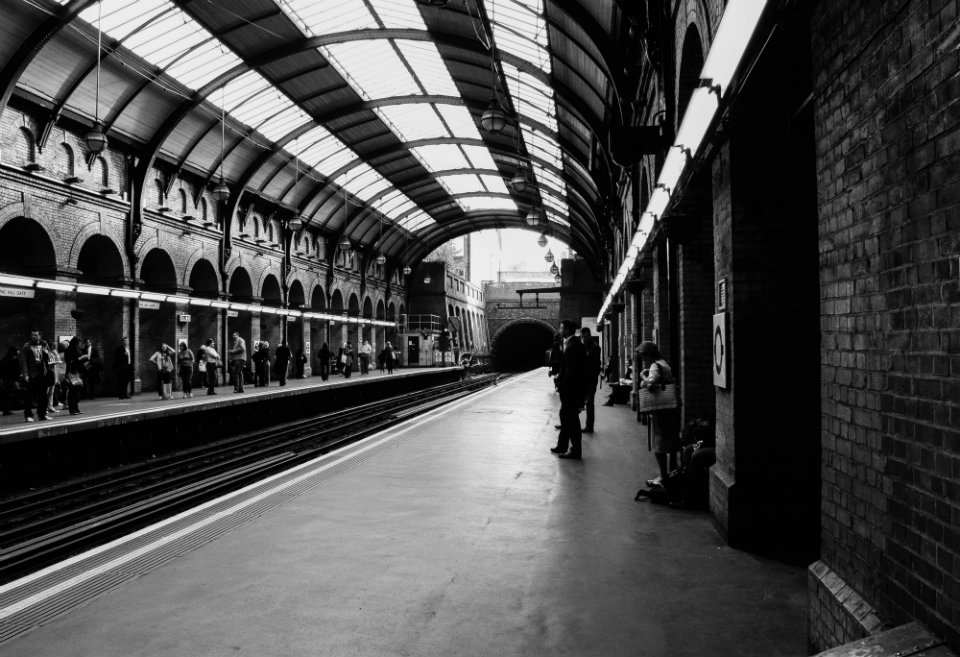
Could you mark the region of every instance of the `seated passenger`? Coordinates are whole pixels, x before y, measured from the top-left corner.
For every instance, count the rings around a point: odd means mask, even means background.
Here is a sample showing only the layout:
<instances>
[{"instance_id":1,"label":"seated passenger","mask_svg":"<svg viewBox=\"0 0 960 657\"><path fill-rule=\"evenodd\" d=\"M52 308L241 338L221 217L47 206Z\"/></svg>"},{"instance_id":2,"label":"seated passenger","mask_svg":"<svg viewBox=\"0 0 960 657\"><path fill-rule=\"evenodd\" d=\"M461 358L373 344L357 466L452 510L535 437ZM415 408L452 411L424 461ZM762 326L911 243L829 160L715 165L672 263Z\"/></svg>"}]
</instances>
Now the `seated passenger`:
<instances>
[{"instance_id":1,"label":"seated passenger","mask_svg":"<svg viewBox=\"0 0 960 657\"><path fill-rule=\"evenodd\" d=\"M627 360L627 367L623 377L615 381L610 381L610 394L607 400L604 404L606 406L612 406L615 404L627 404L630 400L630 395L633 389L632 372L632 361L629 357ZM608 365L608 378L610 375L610 368Z\"/></svg>"}]
</instances>

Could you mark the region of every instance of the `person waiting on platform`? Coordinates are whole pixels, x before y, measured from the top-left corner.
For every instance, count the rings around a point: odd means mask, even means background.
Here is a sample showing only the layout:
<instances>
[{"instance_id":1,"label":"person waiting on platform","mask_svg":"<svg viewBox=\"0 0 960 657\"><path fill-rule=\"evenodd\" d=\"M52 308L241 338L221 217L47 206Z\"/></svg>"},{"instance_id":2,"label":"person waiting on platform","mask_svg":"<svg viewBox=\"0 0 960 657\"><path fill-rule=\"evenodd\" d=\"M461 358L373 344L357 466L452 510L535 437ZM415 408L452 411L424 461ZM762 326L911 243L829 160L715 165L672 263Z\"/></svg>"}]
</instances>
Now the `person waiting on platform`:
<instances>
[{"instance_id":1,"label":"person waiting on platform","mask_svg":"<svg viewBox=\"0 0 960 657\"><path fill-rule=\"evenodd\" d=\"M292 353L285 340L283 340L276 350L275 355L275 363L274 367L278 377L280 386L286 386L289 365Z\"/></svg>"},{"instance_id":2,"label":"person waiting on platform","mask_svg":"<svg viewBox=\"0 0 960 657\"><path fill-rule=\"evenodd\" d=\"M362 375L368 374L369 370L371 356L373 352L373 348L368 340L364 340L362 345L360 348L360 371Z\"/></svg>"},{"instance_id":3,"label":"person waiting on platform","mask_svg":"<svg viewBox=\"0 0 960 657\"><path fill-rule=\"evenodd\" d=\"M562 361L555 381L560 397L561 404L560 413L560 430L556 446L550 450L561 458L581 460L581 446L582 432L579 417L579 411L584 399L584 391L586 375L586 368L584 348L580 338L576 335L577 325L570 319L561 320L561 336L564 340Z\"/></svg>"},{"instance_id":4,"label":"person waiting on platform","mask_svg":"<svg viewBox=\"0 0 960 657\"><path fill-rule=\"evenodd\" d=\"M117 381L117 393L119 399L130 399L129 389L133 379L133 366L132 353L130 349L128 338L124 335L121 345L115 349L113 359L113 368Z\"/></svg>"},{"instance_id":5,"label":"person waiting on platform","mask_svg":"<svg viewBox=\"0 0 960 657\"><path fill-rule=\"evenodd\" d=\"M615 404L624 404L629 403L633 386L632 373L633 375L632 359L627 358L627 367L623 377L618 379L615 378L611 379L614 375L610 366L607 367L610 392L608 398L603 406L612 406Z\"/></svg>"},{"instance_id":6,"label":"person waiting on platform","mask_svg":"<svg viewBox=\"0 0 960 657\"><path fill-rule=\"evenodd\" d=\"M157 352L152 355L150 359L157 367L158 385L158 391L161 400L168 400L172 399L172 384L174 368L174 350L168 345L164 343Z\"/></svg>"},{"instance_id":7,"label":"person waiting on platform","mask_svg":"<svg viewBox=\"0 0 960 657\"><path fill-rule=\"evenodd\" d=\"M295 360L295 377L299 379L305 378L305 367L308 361L308 357L306 356L304 348L301 347L297 350Z\"/></svg>"},{"instance_id":8,"label":"person waiting on platform","mask_svg":"<svg viewBox=\"0 0 960 657\"><path fill-rule=\"evenodd\" d=\"M652 439L651 445L659 470L658 476L647 481L647 486L658 487L667 478L669 471L676 468L676 455L680 448L677 424L677 408L648 412L649 429ZM657 344L646 341L637 346L636 355L642 362L643 369L639 375L640 387L647 388L659 384L666 384L674 382L672 370L661 354ZM668 470L668 456L670 462Z\"/></svg>"},{"instance_id":9,"label":"person waiting on platform","mask_svg":"<svg viewBox=\"0 0 960 657\"><path fill-rule=\"evenodd\" d=\"M192 397L192 383L194 368L195 354L189 349L186 340L181 340L179 344L178 362L178 372L181 383L182 393L182 398L186 399Z\"/></svg>"},{"instance_id":10,"label":"person waiting on platform","mask_svg":"<svg viewBox=\"0 0 960 657\"><path fill-rule=\"evenodd\" d=\"M262 341L257 341L254 346L254 352L251 358L253 364L254 376L254 387L265 387L269 385L269 369L270 365L269 354L269 343Z\"/></svg>"},{"instance_id":11,"label":"person waiting on platform","mask_svg":"<svg viewBox=\"0 0 960 657\"><path fill-rule=\"evenodd\" d=\"M341 354L340 362L342 369L343 378L350 378L355 361L355 356L351 343L347 342L345 345Z\"/></svg>"},{"instance_id":12,"label":"person waiting on platform","mask_svg":"<svg viewBox=\"0 0 960 657\"><path fill-rule=\"evenodd\" d=\"M48 412L58 412L63 409L60 400L60 395L63 375L65 371L65 365L61 354L61 350L43 340L44 348L48 363L47 380Z\"/></svg>"},{"instance_id":13,"label":"person waiting on platform","mask_svg":"<svg viewBox=\"0 0 960 657\"><path fill-rule=\"evenodd\" d=\"M93 344L91 339L84 340L84 350L86 358L84 362L84 369L83 376L86 399L93 401L96 395L96 388L100 384L102 376L103 363L98 346Z\"/></svg>"},{"instance_id":14,"label":"person waiting on platform","mask_svg":"<svg viewBox=\"0 0 960 657\"><path fill-rule=\"evenodd\" d=\"M330 368L331 352L327 342L323 342L317 354L320 376L323 381L327 381L330 374Z\"/></svg>"},{"instance_id":15,"label":"person waiting on platform","mask_svg":"<svg viewBox=\"0 0 960 657\"><path fill-rule=\"evenodd\" d=\"M200 357L199 366L200 370L203 374L203 379L206 386L208 395L216 395L215 388L217 381L217 368L221 366L221 358L215 347L215 343L213 339L207 339L205 344L200 348Z\"/></svg>"},{"instance_id":16,"label":"person waiting on platform","mask_svg":"<svg viewBox=\"0 0 960 657\"><path fill-rule=\"evenodd\" d=\"M240 393L244 392L244 372L246 365L247 354L245 341L241 338L238 332L233 332L232 336L233 344L228 353L230 360L230 369L235 393Z\"/></svg>"},{"instance_id":17,"label":"person waiting on platform","mask_svg":"<svg viewBox=\"0 0 960 657\"><path fill-rule=\"evenodd\" d=\"M34 422L32 407L36 403L38 419L42 421L48 420L46 387L47 383L47 360L39 331L32 331L30 341L23 346L20 353L20 375L26 386L25 406L24 413L26 422Z\"/></svg>"},{"instance_id":18,"label":"person waiting on platform","mask_svg":"<svg viewBox=\"0 0 960 657\"><path fill-rule=\"evenodd\" d=\"M388 374L392 374L394 369L396 356L393 348L391 342L386 342L384 348L381 353L380 356L386 369Z\"/></svg>"},{"instance_id":19,"label":"person waiting on platform","mask_svg":"<svg viewBox=\"0 0 960 657\"><path fill-rule=\"evenodd\" d=\"M64 353L64 359L66 367L67 403L70 415L78 415L82 413L79 408L79 397L83 382L81 374L85 356L82 352L81 342L79 337L74 336L70 341Z\"/></svg>"},{"instance_id":20,"label":"person waiting on platform","mask_svg":"<svg viewBox=\"0 0 960 657\"><path fill-rule=\"evenodd\" d=\"M602 370L600 348L593 339L589 328L583 327L581 331L581 339L584 345L585 361L584 403L586 414L585 426L582 432L593 433L595 420L595 397Z\"/></svg>"}]
</instances>

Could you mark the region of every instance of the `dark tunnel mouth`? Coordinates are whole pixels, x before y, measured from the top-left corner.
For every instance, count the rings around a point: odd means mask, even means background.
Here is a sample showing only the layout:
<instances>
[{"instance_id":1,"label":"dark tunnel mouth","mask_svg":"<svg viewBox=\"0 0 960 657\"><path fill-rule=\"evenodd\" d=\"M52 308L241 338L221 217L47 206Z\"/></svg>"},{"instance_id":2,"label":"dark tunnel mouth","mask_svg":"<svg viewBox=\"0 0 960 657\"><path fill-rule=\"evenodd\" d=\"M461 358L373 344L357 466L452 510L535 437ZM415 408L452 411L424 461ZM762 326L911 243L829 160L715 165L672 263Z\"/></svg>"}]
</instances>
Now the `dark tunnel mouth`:
<instances>
[{"instance_id":1,"label":"dark tunnel mouth","mask_svg":"<svg viewBox=\"0 0 960 657\"><path fill-rule=\"evenodd\" d=\"M547 353L553 342L554 330L541 323L530 321L521 321L503 328L495 337L492 347L493 366L495 370L505 372L525 372L545 366L547 362Z\"/></svg>"}]
</instances>

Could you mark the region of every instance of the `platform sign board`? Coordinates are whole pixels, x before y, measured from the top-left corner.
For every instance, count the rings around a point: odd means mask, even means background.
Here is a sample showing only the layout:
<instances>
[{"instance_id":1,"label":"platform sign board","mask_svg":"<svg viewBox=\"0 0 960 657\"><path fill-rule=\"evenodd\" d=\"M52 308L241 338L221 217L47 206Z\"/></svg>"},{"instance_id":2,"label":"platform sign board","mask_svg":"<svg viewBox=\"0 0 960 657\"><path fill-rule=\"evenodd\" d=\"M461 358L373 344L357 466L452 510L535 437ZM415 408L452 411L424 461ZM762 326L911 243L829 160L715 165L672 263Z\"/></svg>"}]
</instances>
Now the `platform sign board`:
<instances>
[{"instance_id":1,"label":"platform sign board","mask_svg":"<svg viewBox=\"0 0 960 657\"><path fill-rule=\"evenodd\" d=\"M233 318L238 317L238 311L234 310L227 310L226 316L229 318Z\"/></svg>"},{"instance_id":2,"label":"platform sign board","mask_svg":"<svg viewBox=\"0 0 960 657\"><path fill-rule=\"evenodd\" d=\"M140 300L138 303L140 310L160 310L160 304L159 302Z\"/></svg>"},{"instance_id":3,"label":"platform sign board","mask_svg":"<svg viewBox=\"0 0 960 657\"><path fill-rule=\"evenodd\" d=\"M727 316L725 312L713 315L713 382L716 387L725 388L729 387L728 367L729 355L729 346L727 338Z\"/></svg>"},{"instance_id":4,"label":"platform sign board","mask_svg":"<svg viewBox=\"0 0 960 657\"><path fill-rule=\"evenodd\" d=\"M18 287L0 286L0 297L17 298L26 299L35 298L35 290L33 289Z\"/></svg>"},{"instance_id":5,"label":"platform sign board","mask_svg":"<svg viewBox=\"0 0 960 657\"><path fill-rule=\"evenodd\" d=\"M309 356L311 352L311 345L310 341L304 341L304 354Z\"/></svg>"}]
</instances>

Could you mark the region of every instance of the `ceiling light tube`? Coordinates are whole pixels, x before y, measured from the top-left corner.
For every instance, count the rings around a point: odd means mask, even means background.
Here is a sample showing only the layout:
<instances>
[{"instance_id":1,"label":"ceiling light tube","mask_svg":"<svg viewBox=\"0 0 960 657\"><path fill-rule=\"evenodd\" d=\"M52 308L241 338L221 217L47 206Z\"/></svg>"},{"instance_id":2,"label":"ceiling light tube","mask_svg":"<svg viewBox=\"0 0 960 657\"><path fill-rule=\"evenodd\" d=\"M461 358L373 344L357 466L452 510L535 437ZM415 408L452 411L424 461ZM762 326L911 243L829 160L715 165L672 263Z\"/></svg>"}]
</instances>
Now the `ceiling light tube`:
<instances>
[{"instance_id":1,"label":"ceiling light tube","mask_svg":"<svg viewBox=\"0 0 960 657\"><path fill-rule=\"evenodd\" d=\"M78 285L76 291L81 294L92 294L96 295L107 296L111 294L111 289L106 287L82 285Z\"/></svg>"},{"instance_id":2,"label":"ceiling light tube","mask_svg":"<svg viewBox=\"0 0 960 657\"><path fill-rule=\"evenodd\" d=\"M141 299L144 300L161 302L166 301L167 295L160 294L147 292L142 292L140 296Z\"/></svg>"},{"instance_id":3,"label":"ceiling light tube","mask_svg":"<svg viewBox=\"0 0 960 657\"><path fill-rule=\"evenodd\" d=\"M73 291L77 288L75 285L54 281L38 280L35 285L39 289L45 289L61 291Z\"/></svg>"},{"instance_id":4,"label":"ceiling light tube","mask_svg":"<svg viewBox=\"0 0 960 657\"><path fill-rule=\"evenodd\" d=\"M685 167L687 158L683 151L675 146L669 149L658 179L658 188L668 191L671 195L676 188Z\"/></svg>"},{"instance_id":5,"label":"ceiling light tube","mask_svg":"<svg viewBox=\"0 0 960 657\"><path fill-rule=\"evenodd\" d=\"M36 282L34 279L16 276L0 275L0 284L19 286L24 287L33 287Z\"/></svg>"},{"instance_id":6,"label":"ceiling light tube","mask_svg":"<svg viewBox=\"0 0 960 657\"><path fill-rule=\"evenodd\" d=\"M192 306L196 306L207 307L211 306L212 302L211 300L205 299L190 298L188 303Z\"/></svg>"},{"instance_id":7,"label":"ceiling light tube","mask_svg":"<svg viewBox=\"0 0 960 657\"><path fill-rule=\"evenodd\" d=\"M696 155L716 114L719 104L719 98L707 88L699 87L694 90L686 110L675 140L676 146L687 150L691 157Z\"/></svg>"},{"instance_id":8,"label":"ceiling light tube","mask_svg":"<svg viewBox=\"0 0 960 657\"><path fill-rule=\"evenodd\" d=\"M140 297L140 292L134 290L122 289L111 289L111 296L127 298L136 299Z\"/></svg>"},{"instance_id":9,"label":"ceiling light tube","mask_svg":"<svg viewBox=\"0 0 960 657\"><path fill-rule=\"evenodd\" d=\"M725 9L701 74L701 78L711 80L712 84L719 86L721 95L726 96L730 82L739 66L767 3L767 0L730 0Z\"/></svg>"},{"instance_id":10,"label":"ceiling light tube","mask_svg":"<svg viewBox=\"0 0 960 657\"><path fill-rule=\"evenodd\" d=\"M669 203L670 199L670 195L663 187L656 187L651 195L647 208L646 214L652 215L657 218L662 217Z\"/></svg>"},{"instance_id":11,"label":"ceiling light tube","mask_svg":"<svg viewBox=\"0 0 960 657\"><path fill-rule=\"evenodd\" d=\"M167 296L165 300L168 302L171 302L178 305L186 305L190 303L190 299L188 297L178 296Z\"/></svg>"},{"instance_id":12,"label":"ceiling light tube","mask_svg":"<svg viewBox=\"0 0 960 657\"><path fill-rule=\"evenodd\" d=\"M210 305L213 307L221 309L225 309L229 308L230 304L224 301L212 301Z\"/></svg>"}]
</instances>

